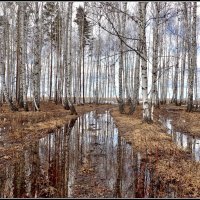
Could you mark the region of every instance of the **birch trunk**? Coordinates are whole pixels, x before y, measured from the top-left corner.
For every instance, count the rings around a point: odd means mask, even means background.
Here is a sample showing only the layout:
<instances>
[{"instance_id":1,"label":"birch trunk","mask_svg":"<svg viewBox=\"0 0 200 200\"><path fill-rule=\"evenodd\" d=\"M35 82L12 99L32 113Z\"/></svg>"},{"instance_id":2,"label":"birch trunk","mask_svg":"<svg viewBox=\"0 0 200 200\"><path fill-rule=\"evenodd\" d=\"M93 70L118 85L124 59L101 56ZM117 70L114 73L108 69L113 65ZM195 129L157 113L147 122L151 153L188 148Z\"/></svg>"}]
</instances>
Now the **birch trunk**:
<instances>
[{"instance_id":1,"label":"birch trunk","mask_svg":"<svg viewBox=\"0 0 200 200\"><path fill-rule=\"evenodd\" d=\"M119 49L120 47L119 63L119 97L118 101L119 105L119 110L121 114L125 112L124 108L123 95L123 85L122 76L124 65L123 61L124 57L123 52L123 46L124 46L121 37L120 39L120 44ZM123 34L123 30L122 26L124 26L124 22L122 21L119 14L119 11L117 15L118 21L118 26L119 34L121 35Z\"/></svg>"},{"instance_id":2,"label":"birch trunk","mask_svg":"<svg viewBox=\"0 0 200 200\"><path fill-rule=\"evenodd\" d=\"M67 63L68 65L67 61L68 63L68 42L69 26L69 18L70 12L69 14L70 9L69 6L69 2L68 4L67 16L66 23L66 31L65 38L64 57L65 74L65 91L64 106L65 109L68 110L70 109L68 101L67 90L68 89L67 84L67 78L68 78L67 74L68 68Z\"/></svg>"},{"instance_id":3,"label":"birch trunk","mask_svg":"<svg viewBox=\"0 0 200 200\"><path fill-rule=\"evenodd\" d=\"M22 2L18 4L18 27L17 42L18 47L17 52L18 57L17 60L18 64L17 67L18 73L17 77L18 81L18 96L17 100L18 100L19 107L23 108L24 104L23 99L23 40L23 22L24 18L23 9L23 4Z\"/></svg>"},{"instance_id":4,"label":"birch trunk","mask_svg":"<svg viewBox=\"0 0 200 200\"><path fill-rule=\"evenodd\" d=\"M191 52L191 66L189 67L188 84L188 98L187 107L187 111L190 112L192 111L194 106L193 105L193 97L194 79L194 75L195 69L197 62L197 50L196 33L196 26L197 8L197 3L195 2L193 2L193 15L192 20L193 18L192 27L192 35Z\"/></svg>"},{"instance_id":5,"label":"birch trunk","mask_svg":"<svg viewBox=\"0 0 200 200\"><path fill-rule=\"evenodd\" d=\"M68 67L67 82L67 86L68 98L70 105L70 109L72 116L73 114L77 115L77 113L75 108L71 99L71 87L72 83L71 85L72 75L71 77L72 73L72 10L73 2L69 2L68 4L69 8L69 35L70 33L69 38L69 54Z\"/></svg>"},{"instance_id":6,"label":"birch trunk","mask_svg":"<svg viewBox=\"0 0 200 200\"><path fill-rule=\"evenodd\" d=\"M4 49L5 45L4 35L5 31L4 32L5 27L8 22L5 18L1 16L0 21L0 71L1 85L4 96L6 101L9 105L10 109L13 111L18 111L18 108L14 105L12 101L9 97L7 88L5 80L5 53Z\"/></svg>"},{"instance_id":7,"label":"birch trunk","mask_svg":"<svg viewBox=\"0 0 200 200\"><path fill-rule=\"evenodd\" d=\"M26 76L25 56L25 45L26 41L25 32L26 21L25 20L25 14L26 4L23 2L22 4L21 2L19 6L21 7L20 10L20 43L20 57L19 55L20 61L20 66L19 64L21 70L20 79L20 90L24 91L23 92L23 106L25 111L28 111L27 96Z\"/></svg>"},{"instance_id":8,"label":"birch trunk","mask_svg":"<svg viewBox=\"0 0 200 200\"><path fill-rule=\"evenodd\" d=\"M151 108L151 116L153 120L153 111L155 106L158 106L156 105L158 94L157 84L158 76L157 77L158 69L158 50L159 32L158 34L159 26L159 16L160 6L160 2L155 2L153 6L154 8L155 13L156 13L154 26L153 29L153 55L152 78L152 95L151 99L152 103Z\"/></svg>"},{"instance_id":9,"label":"birch trunk","mask_svg":"<svg viewBox=\"0 0 200 200\"><path fill-rule=\"evenodd\" d=\"M150 123L152 122L150 110L148 99L148 87L147 70L147 59L146 42L146 35L145 31L146 21L146 9L147 3L145 2L139 2L139 8L140 22L140 26L141 44L141 56L142 54L141 62L142 80L142 91L143 109L143 121L145 122Z\"/></svg>"},{"instance_id":10,"label":"birch trunk","mask_svg":"<svg viewBox=\"0 0 200 200\"><path fill-rule=\"evenodd\" d=\"M40 84L41 64L41 57L40 52L41 54L40 41L40 37L39 20L39 9L38 2L35 2L36 9L35 18L35 40L34 56L34 60L33 77L33 109L39 111L40 105Z\"/></svg>"},{"instance_id":11,"label":"birch trunk","mask_svg":"<svg viewBox=\"0 0 200 200\"><path fill-rule=\"evenodd\" d=\"M179 30L180 18L178 17L177 18L178 21L177 22L178 24L176 32L176 46L177 50L176 53L176 57L175 72L174 77L173 92L172 103L176 103L174 104L178 105L178 99L177 101L178 91L178 78L179 62ZM177 11L177 15L178 15L178 11ZM178 10L178 8L176 9Z\"/></svg>"},{"instance_id":12,"label":"birch trunk","mask_svg":"<svg viewBox=\"0 0 200 200\"><path fill-rule=\"evenodd\" d=\"M139 88L140 84L139 80L140 72L140 57L137 53L136 58L135 64L134 79L134 86L133 95L133 99L135 103L135 106L139 104ZM137 41L137 49L139 52L140 48L140 43L141 37L140 32L140 28L138 27L137 29L139 41Z\"/></svg>"}]
</instances>

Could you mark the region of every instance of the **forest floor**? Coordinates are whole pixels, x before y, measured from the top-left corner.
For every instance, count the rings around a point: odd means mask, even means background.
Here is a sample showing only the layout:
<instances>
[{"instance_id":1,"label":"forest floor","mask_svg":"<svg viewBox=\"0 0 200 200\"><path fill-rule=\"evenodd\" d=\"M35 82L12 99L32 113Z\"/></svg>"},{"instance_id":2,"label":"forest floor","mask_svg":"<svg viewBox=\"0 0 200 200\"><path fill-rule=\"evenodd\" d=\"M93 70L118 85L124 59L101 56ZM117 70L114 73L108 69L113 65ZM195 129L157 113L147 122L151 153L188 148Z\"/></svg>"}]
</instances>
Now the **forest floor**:
<instances>
[{"instance_id":1,"label":"forest floor","mask_svg":"<svg viewBox=\"0 0 200 200\"><path fill-rule=\"evenodd\" d=\"M174 120L173 121L172 123L175 131L185 132L186 133L190 135L200 137L200 112L187 112L186 110L186 106L178 106L172 105L168 105L166 106L161 106L160 114L163 116L169 117Z\"/></svg>"},{"instance_id":2,"label":"forest floor","mask_svg":"<svg viewBox=\"0 0 200 200\"><path fill-rule=\"evenodd\" d=\"M41 102L40 112L36 112L32 111L26 112L21 109L17 112L10 111L8 105L4 105L0 107L0 139L1 137L0 144L0 166L7 160L15 159L16 151L23 151L24 147L29 145L29 144L51 132L54 130L59 128L65 124L69 123L71 119L76 118L85 113L94 110L106 110L113 107L113 105L99 105L91 104L79 105L75 106L77 111L78 115L70 115L70 110L65 110L61 104L57 104L57 105L53 102Z\"/></svg>"},{"instance_id":3,"label":"forest floor","mask_svg":"<svg viewBox=\"0 0 200 200\"><path fill-rule=\"evenodd\" d=\"M172 140L170 135L166 134L167 130L163 126L159 120L159 115L170 117L173 121L173 125L177 131L184 131L191 135L200 136L200 113L196 112L190 113L185 112L186 107L182 106L177 107L173 105L161 106L161 109L155 109L154 123L150 124L143 123L142 118L142 110L141 105L137 107L136 112L132 115L125 115L120 114L116 105L99 105L89 104L77 106L76 107L78 115L76 116L70 115L70 111L65 110L61 104L56 105L54 102L41 102L41 112L26 112L22 110L18 112L11 112L6 104L0 107L0 126L1 130L0 153L0 168L6 160L13 160L15 157L16 151L21 151L31 143L67 123L72 119L92 110L102 110L112 109L111 114L112 115L121 135L132 145L134 149L141 153L154 170L154 176L158 183L172 189L180 197L200 197L200 163L192 160L191 159L188 152L179 148ZM107 190L99 180L93 179L93 171L91 170L85 174L87 166L83 166L78 175L82 181L82 185L78 185L75 188L75 195L81 197L81 194L76 194L81 190L87 189L85 192L89 191L87 196L94 197L99 197L98 193L103 194L99 196L105 197L110 195L110 191ZM94 192L91 188L95 188ZM167 188L163 188L163 194L165 189Z\"/></svg>"},{"instance_id":4,"label":"forest floor","mask_svg":"<svg viewBox=\"0 0 200 200\"><path fill-rule=\"evenodd\" d=\"M127 141L131 143L133 147L142 154L143 154L147 162L151 165L154 170L154 177L160 185L165 186L169 188L176 193L178 197L200 197L200 163L192 160L191 159L188 152L179 148L172 140L170 135L166 134L167 131L159 121L159 115L164 115L168 116L173 117L175 123L173 123L177 130L182 130L188 132L192 135L199 135L200 126L199 119L200 113L195 112L191 113L187 113L184 106L180 107L175 106L171 105L167 105L155 110L154 123L150 124L143 123L142 118L142 111L140 105L136 111L133 115L124 115L120 114L117 108L114 108L111 113L119 130L119 132ZM163 188L163 196L166 189L167 188Z\"/></svg>"}]
</instances>

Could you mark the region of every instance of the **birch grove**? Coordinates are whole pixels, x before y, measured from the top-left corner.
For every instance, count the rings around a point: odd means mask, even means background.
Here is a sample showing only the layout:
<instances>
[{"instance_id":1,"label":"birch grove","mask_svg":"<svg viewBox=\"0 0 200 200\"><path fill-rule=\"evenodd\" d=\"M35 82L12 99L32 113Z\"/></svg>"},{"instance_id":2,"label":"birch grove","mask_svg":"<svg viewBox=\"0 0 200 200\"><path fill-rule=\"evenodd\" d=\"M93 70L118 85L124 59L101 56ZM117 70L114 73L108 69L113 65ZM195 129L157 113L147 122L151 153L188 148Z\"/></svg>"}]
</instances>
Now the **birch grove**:
<instances>
[{"instance_id":1,"label":"birch grove","mask_svg":"<svg viewBox=\"0 0 200 200\"><path fill-rule=\"evenodd\" d=\"M142 118L144 122L150 123L154 121L154 110L167 103L171 103L177 106L184 106L188 112L199 111L199 77L198 54L199 14L198 2L68 2L1 2L1 20L0 55L1 61L0 72L1 103L7 103L12 111L22 110L29 111L40 111L41 101L52 101L56 104L62 104L63 108L69 110L71 114L77 114L75 106L90 103L109 103L118 104L120 114L133 114L140 104L142 108Z\"/></svg>"}]
</instances>

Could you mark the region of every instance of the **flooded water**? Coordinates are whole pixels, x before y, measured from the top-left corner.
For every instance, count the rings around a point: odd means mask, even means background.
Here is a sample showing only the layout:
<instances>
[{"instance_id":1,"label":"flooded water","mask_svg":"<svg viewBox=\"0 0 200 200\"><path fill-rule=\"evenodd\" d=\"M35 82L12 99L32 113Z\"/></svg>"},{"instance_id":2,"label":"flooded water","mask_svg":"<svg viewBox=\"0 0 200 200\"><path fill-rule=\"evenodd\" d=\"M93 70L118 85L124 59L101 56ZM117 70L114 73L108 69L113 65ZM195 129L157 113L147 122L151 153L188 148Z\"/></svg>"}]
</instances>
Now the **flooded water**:
<instances>
[{"instance_id":1,"label":"flooded water","mask_svg":"<svg viewBox=\"0 0 200 200\"><path fill-rule=\"evenodd\" d=\"M84 164L94 168L94 176L103 182L104 186L111 191L109 197L135 198L140 197L159 197L160 193L162 189L160 184L153 180L153 171L141 156L139 152L135 152L134 149L121 138L111 116L108 111L98 114L96 110L83 115L67 124L55 131L42 138L30 146L21 153L16 155L18 161L14 163L8 161L0 171L0 198L45 197L74 197L73 190L76 181L76 177L79 170ZM174 197L174 194L170 191L165 191L164 197Z\"/></svg>"},{"instance_id":2,"label":"flooded water","mask_svg":"<svg viewBox=\"0 0 200 200\"><path fill-rule=\"evenodd\" d=\"M167 129L167 133L171 135L172 141L176 143L180 148L184 148L183 149L188 151L191 156L192 159L199 162L200 160L200 138L195 137L190 135L186 133L175 131L172 124L172 119L163 117L164 116L160 116L160 120L162 123Z\"/></svg>"}]
</instances>

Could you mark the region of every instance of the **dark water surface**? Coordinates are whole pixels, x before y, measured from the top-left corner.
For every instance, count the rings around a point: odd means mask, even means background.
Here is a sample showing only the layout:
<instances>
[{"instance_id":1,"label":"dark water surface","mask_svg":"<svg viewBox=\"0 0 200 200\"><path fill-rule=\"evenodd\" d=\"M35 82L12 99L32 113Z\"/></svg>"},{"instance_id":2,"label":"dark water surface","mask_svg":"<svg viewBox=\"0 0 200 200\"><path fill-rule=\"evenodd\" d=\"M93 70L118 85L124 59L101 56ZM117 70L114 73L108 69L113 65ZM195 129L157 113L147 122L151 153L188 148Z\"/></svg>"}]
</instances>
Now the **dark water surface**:
<instances>
[{"instance_id":1,"label":"dark water surface","mask_svg":"<svg viewBox=\"0 0 200 200\"><path fill-rule=\"evenodd\" d=\"M139 152L134 151L134 149L121 138L111 116L108 111L98 114L96 110L83 115L67 124L55 131L42 138L27 148L21 153L16 155L18 161L14 163L8 161L0 171L0 198L45 197L73 197L73 186L78 171L84 162L88 162L89 166L94 167L96 176L103 181L104 185L112 191L111 197L121 197L126 198L141 197L158 197L161 186L153 180L153 170L150 169L149 165L142 157ZM165 190L164 197L174 197L174 195L170 190Z\"/></svg>"}]
</instances>

